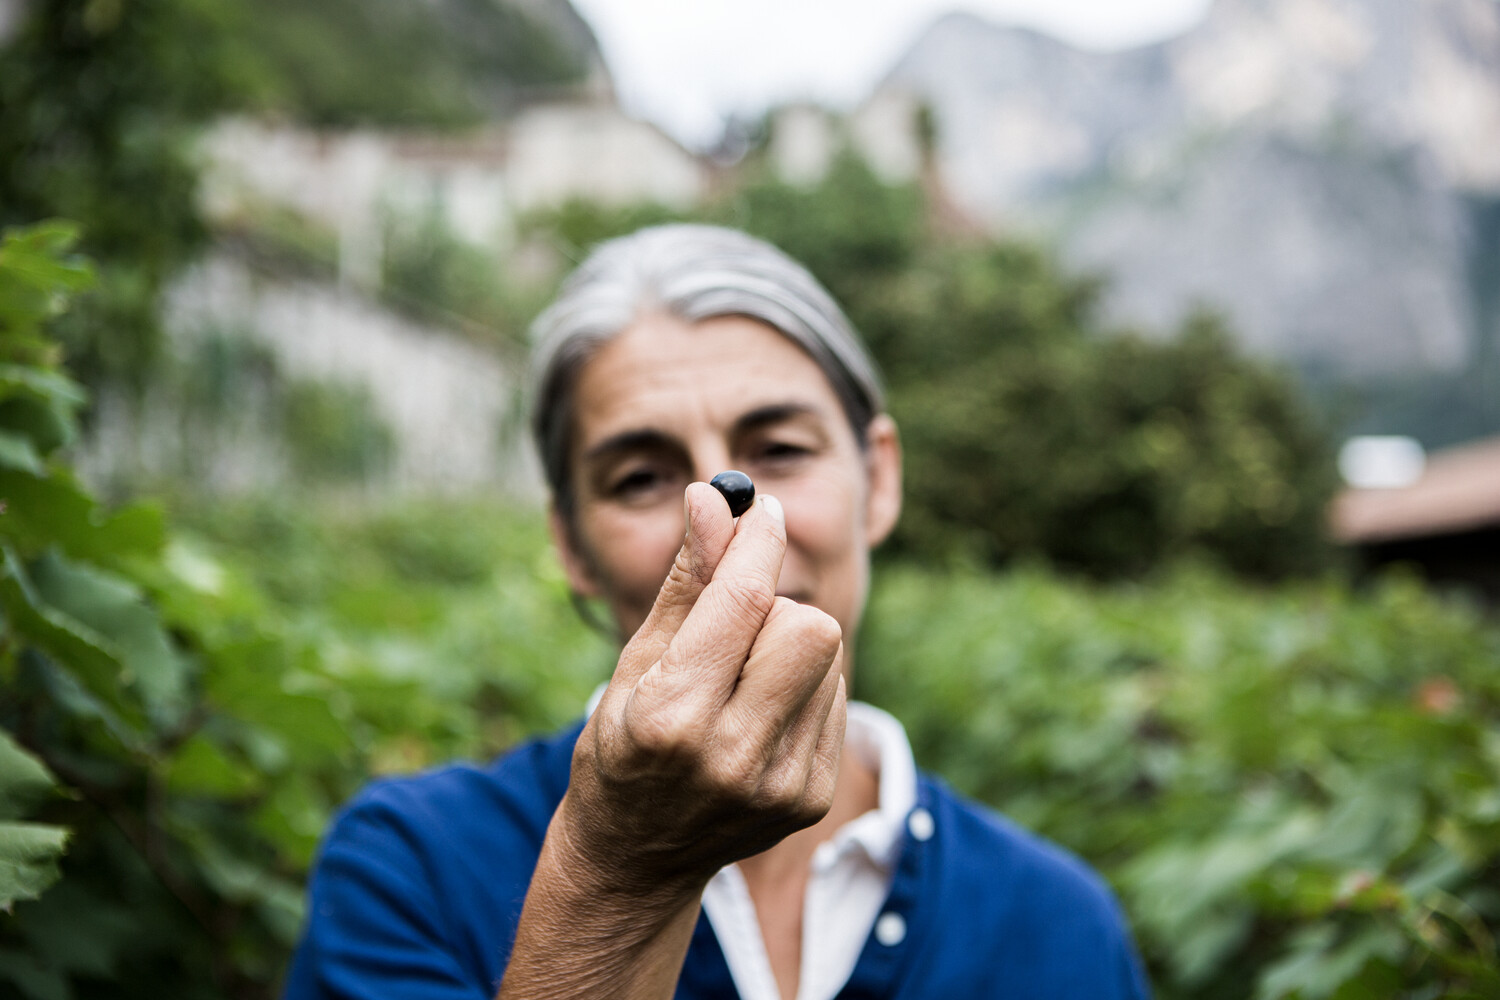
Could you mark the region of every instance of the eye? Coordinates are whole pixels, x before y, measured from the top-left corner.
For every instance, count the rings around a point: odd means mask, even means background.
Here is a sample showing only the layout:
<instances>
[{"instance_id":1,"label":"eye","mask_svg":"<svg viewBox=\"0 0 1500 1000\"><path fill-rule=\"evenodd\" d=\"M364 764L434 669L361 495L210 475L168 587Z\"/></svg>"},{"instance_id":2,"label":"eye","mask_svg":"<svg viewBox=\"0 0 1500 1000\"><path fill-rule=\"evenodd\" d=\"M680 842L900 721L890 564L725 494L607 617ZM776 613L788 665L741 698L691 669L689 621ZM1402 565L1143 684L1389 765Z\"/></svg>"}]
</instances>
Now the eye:
<instances>
[{"instance_id":1,"label":"eye","mask_svg":"<svg viewBox=\"0 0 1500 1000\"><path fill-rule=\"evenodd\" d=\"M788 442L768 442L762 450L763 457L774 458L794 456L807 454L810 450L801 445Z\"/></svg>"},{"instance_id":2,"label":"eye","mask_svg":"<svg viewBox=\"0 0 1500 1000\"><path fill-rule=\"evenodd\" d=\"M654 467L636 467L625 471L610 482L608 492L610 496L623 499L639 496L648 493L662 484L664 476Z\"/></svg>"},{"instance_id":3,"label":"eye","mask_svg":"<svg viewBox=\"0 0 1500 1000\"><path fill-rule=\"evenodd\" d=\"M772 470L789 469L796 466L814 454L813 450L802 442L786 439L768 439L758 443L749 450L750 463L763 470L768 469Z\"/></svg>"}]
</instances>

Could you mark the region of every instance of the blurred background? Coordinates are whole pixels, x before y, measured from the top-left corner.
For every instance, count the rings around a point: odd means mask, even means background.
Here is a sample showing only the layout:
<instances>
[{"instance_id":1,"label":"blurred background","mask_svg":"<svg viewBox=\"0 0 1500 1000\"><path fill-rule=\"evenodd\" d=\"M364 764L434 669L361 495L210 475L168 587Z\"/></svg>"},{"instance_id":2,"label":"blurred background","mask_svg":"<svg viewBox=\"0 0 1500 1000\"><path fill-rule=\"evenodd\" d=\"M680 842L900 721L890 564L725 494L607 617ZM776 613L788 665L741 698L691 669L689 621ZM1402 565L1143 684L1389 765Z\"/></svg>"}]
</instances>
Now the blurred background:
<instances>
[{"instance_id":1,"label":"blurred background","mask_svg":"<svg viewBox=\"0 0 1500 1000\"><path fill-rule=\"evenodd\" d=\"M593 242L657 221L710 220L762 234L808 264L845 306L881 361L908 453L906 513L878 568L855 693L904 719L922 765L1090 859L1117 888L1161 997L1500 997L1500 4L1493 0L1143 0L1111 4L885 0L686 5L650 0L0 0L0 639L0 997L272 997L301 921L304 874L333 811L370 777L493 754L574 717L613 664L612 644L577 620L544 534L541 489L519 395L527 324Z\"/></svg>"}]
</instances>

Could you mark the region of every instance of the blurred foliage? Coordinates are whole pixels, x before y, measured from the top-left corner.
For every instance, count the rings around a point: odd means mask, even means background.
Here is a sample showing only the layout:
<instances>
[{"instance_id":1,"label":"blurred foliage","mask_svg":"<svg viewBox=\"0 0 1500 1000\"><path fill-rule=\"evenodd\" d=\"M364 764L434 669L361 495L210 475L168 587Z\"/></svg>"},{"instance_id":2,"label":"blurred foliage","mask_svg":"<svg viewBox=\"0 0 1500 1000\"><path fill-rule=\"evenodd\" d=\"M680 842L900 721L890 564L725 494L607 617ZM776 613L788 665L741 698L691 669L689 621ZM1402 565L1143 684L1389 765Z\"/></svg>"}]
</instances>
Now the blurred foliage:
<instances>
[{"instance_id":1,"label":"blurred foliage","mask_svg":"<svg viewBox=\"0 0 1500 1000\"><path fill-rule=\"evenodd\" d=\"M232 38L233 7L213 0L159 0L131 4L120 0L34 0L23 5L19 27L0 55L0 224L14 224L62 214L83 224L87 248L99 261L99 290L59 328L70 351L75 372L91 385L107 379L140 385L155 363L161 343L155 304L165 278L202 242L205 233L193 202L196 174L189 156L187 126L234 99L249 83L251 70Z\"/></svg>"},{"instance_id":2,"label":"blurred foliage","mask_svg":"<svg viewBox=\"0 0 1500 1000\"><path fill-rule=\"evenodd\" d=\"M394 455L395 442L393 433L380 416L368 389L362 385L299 379L285 387L281 414L282 432L290 451L291 469L298 479L305 482L356 481L376 478L387 469Z\"/></svg>"},{"instance_id":3,"label":"blurred foliage","mask_svg":"<svg viewBox=\"0 0 1500 1000\"><path fill-rule=\"evenodd\" d=\"M177 391L183 398L183 407L196 425L210 424L227 420L231 415L256 407L260 398L277 396L282 392L285 379L273 350L239 329L208 328L201 331L168 380L158 381L157 391Z\"/></svg>"},{"instance_id":4,"label":"blurred foliage","mask_svg":"<svg viewBox=\"0 0 1500 1000\"><path fill-rule=\"evenodd\" d=\"M1412 581L1392 579L1364 597L1336 583L1305 583L1260 593L1205 569L1181 569L1145 587L1090 588L1032 568L1000 578L892 568L877 583L862 640L856 695L888 707L905 721L920 765L1088 858L1116 884L1162 998L1401 998L1500 997L1500 634L1469 609L1439 605Z\"/></svg>"},{"instance_id":5,"label":"blurred foliage","mask_svg":"<svg viewBox=\"0 0 1500 1000\"><path fill-rule=\"evenodd\" d=\"M515 4L491 0L324 0L315 4L285 0L31 0L21 5L19 26L0 51L0 224L17 224L62 215L82 224L85 248L98 262L97 290L59 326L76 374L86 385L129 384L142 391L155 373L161 350L158 303L165 281L203 244L206 234L195 203L197 171L191 152L192 128L215 114L237 110L276 114L326 125L470 125L509 109L522 91L577 82L587 69L587 55Z\"/></svg>"},{"instance_id":6,"label":"blurred foliage","mask_svg":"<svg viewBox=\"0 0 1500 1000\"><path fill-rule=\"evenodd\" d=\"M1329 446L1289 378L1237 354L1221 321L1207 314L1191 318L1170 341L1154 342L1130 335L1099 336L1066 320L1067 304L1050 301L1066 282L1025 277L983 283L991 301L968 313L958 269L942 272L927 293L953 304L944 314L949 348L968 359L918 375L914 365L893 378L891 406L907 443L907 509L896 543L901 552L1000 561L1018 555L1043 555L1060 565L1100 575L1133 575L1187 553L1207 553L1242 574L1267 577L1318 570L1332 557L1324 535L1324 510L1336 484ZM902 303L898 289L884 317L895 328L931 303Z\"/></svg>"},{"instance_id":7,"label":"blurred foliage","mask_svg":"<svg viewBox=\"0 0 1500 1000\"><path fill-rule=\"evenodd\" d=\"M569 267L581 262L596 243L632 232L643 227L687 220L690 216L662 205L646 202L623 205L607 205L580 198L569 198L558 206L533 210L521 219L518 229L524 238L539 241L561 256Z\"/></svg>"},{"instance_id":8,"label":"blurred foliage","mask_svg":"<svg viewBox=\"0 0 1500 1000\"><path fill-rule=\"evenodd\" d=\"M907 446L906 508L891 551L910 560L996 564L1018 557L1039 557L1099 576L1130 575L1186 553L1208 554L1236 572L1265 577L1317 571L1332 558L1323 536L1323 512L1336 484L1330 441L1289 374L1237 354L1223 319L1200 313L1167 335L1107 329L1097 316L1100 280L1066 274L1045 251L1031 244L942 234L917 186L886 186L858 159L845 152L819 185L803 188L755 177L706 216L762 235L808 265L843 305L885 370L891 407Z\"/></svg>"},{"instance_id":9,"label":"blurred foliage","mask_svg":"<svg viewBox=\"0 0 1500 1000\"><path fill-rule=\"evenodd\" d=\"M535 511L518 511L496 501L468 500L363 508L332 503L287 505L269 497L227 502L182 497L173 512L182 532L222 565L232 565L264 603L263 612L291 632L316 641L336 660L364 664L378 675L414 685L420 695L395 712L367 719L372 766L378 771L411 770L460 756L485 759L538 729L554 728L577 716L593 687L607 677L614 657L605 638L588 631L572 610L562 572L550 550L542 517ZM368 713L382 704L372 699L357 710Z\"/></svg>"},{"instance_id":10,"label":"blurred foliage","mask_svg":"<svg viewBox=\"0 0 1500 1000\"><path fill-rule=\"evenodd\" d=\"M543 307L551 284L517 279L501 255L454 235L435 211L415 221L393 219L386 229L380 293L390 303L425 320L453 327L514 354L524 346L524 332L531 318Z\"/></svg>"},{"instance_id":11,"label":"blurred foliage","mask_svg":"<svg viewBox=\"0 0 1500 1000\"><path fill-rule=\"evenodd\" d=\"M738 227L768 240L813 271L864 330L855 314L883 282L898 276L911 266L927 244L927 204L916 185L886 185L851 151L845 148L831 162L828 174L816 185L806 187L784 183L765 172L754 173L740 190L710 212L710 221Z\"/></svg>"},{"instance_id":12,"label":"blurred foliage","mask_svg":"<svg viewBox=\"0 0 1500 1000\"><path fill-rule=\"evenodd\" d=\"M373 772L417 766L470 751L490 754L523 732L557 725L575 713L597 675L599 641L574 624L559 569L543 557L541 525L515 522L495 512L412 524L397 518L341 530L331 519L294 521L273 506L237 513L217 506L205 518L267 559L265 579L220 560L209 543L169 531L152 507L105 510L78 484L58 455L75 434L84 393L58 366L58 350L41 329L89 279L88 269L67 254L76 233L56 223L6 236L0 253L0 614L0 993L44 1000L81 996L270 997L301 923L303 876L333 809Z\"/></svg>"},{"instance_id":13,"label":"blurred foliage","mask_svg":"<svg viewBox=\"0 0 1500 1000\"><path fill-rule=\"evenodd\" d=\"M372 125L434 127L473 125L513 109L518 98L528 90L555 88L579 82L588 70L586 54L539 21L520 3L497 0L320 0L315 5L295 0L232 0L240 12L241 42L258 62L257 90L250 96L254 110L278 112L315 125L340 126Z\"/></svg>"},{"instance_id":14,"label":"blurred foliage","mask_svg":"<svg viewBox=\"0 0 1500 1000\"><path fill-rule=\"evenodd\" d=\"M471 501L361 511L278 496L232 502L180 499L174 532L152 508L102 509L58 461L84 399L39 328L89 276L66 252L73 233L55 225L8 237L0 251L0 611L0 907L0 992L40 1000L86 996L271 997L300 923L304 873L332 811L368 775L494 752L575 715L612 658L607 644L575 621L539 515ZM1443 605L1401 579L1363 596L1336 582L1305 582L1259 592L1207 568L1184 568L1139 585L1088 586L1030 568L1000 576L891 565L876 584L855 689L903 717L920 763L1093 861L1117 885L1162 997L1377 1000L1500 994L1500 674L1500 633L1463 607Z\"/></svg>"}]
</instances>

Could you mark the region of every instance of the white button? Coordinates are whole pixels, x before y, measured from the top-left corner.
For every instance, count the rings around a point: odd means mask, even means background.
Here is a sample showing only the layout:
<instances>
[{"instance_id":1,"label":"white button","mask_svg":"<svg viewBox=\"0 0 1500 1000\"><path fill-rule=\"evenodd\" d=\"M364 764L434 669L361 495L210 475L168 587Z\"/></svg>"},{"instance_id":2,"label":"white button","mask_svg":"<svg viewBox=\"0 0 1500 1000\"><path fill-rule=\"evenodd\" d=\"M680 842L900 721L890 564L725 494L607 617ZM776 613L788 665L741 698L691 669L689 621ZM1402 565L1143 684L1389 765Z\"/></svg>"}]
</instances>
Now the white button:
<instances>
[{"instance_id":1,"label":"white button","mask_svg":"<svg viewBox=\"0 0 1500 1000\"><path fill-rule=\"evenodd\" d=\"M935 831L935 822L930 812L924 808L918 807L911 812L908 819L908 825L911 835L918 841L927 841L932 837Z\"/></svg>"},{"instance_id":2,"label":"white button","mask_svg":"<svg viewBox=\"0 0 1500 1000\"><path fill-rule=\"evenodd\" d=\"M834 866L838 860L839 851L831 842L824 842L815 849L812 861L813 871L824 873Z\"/></svg>"},{"instance_id":3,"label":"white button","mask_svg":"<svg viewBox=\"0 0 1500 1000\"><path fill-rule=\"evenodd\" d=\"M878 942L888 947L900 944L904 939L906 932L906 924L904 919L899 913L887 912L877 920L874 930L875 936Z\"/></svg>"}]
</instances>

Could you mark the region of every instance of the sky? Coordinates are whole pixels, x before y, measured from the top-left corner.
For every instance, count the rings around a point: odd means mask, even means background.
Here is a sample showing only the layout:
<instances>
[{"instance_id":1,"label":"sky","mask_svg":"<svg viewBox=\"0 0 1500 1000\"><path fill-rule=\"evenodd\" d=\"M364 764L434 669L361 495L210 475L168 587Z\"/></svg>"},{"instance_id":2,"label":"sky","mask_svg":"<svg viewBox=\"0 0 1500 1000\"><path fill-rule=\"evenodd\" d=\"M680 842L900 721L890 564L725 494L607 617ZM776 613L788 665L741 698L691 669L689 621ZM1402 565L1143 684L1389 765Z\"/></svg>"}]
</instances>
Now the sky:
<instances>
[{"instance_id":1,"label":"sky","mask_svg":"<svg viewBox=\"0 0 1500 1000\"><path fill-rule=\"evenodd\" d=\"M837 108L850 108L865 96L925 27L943 13L957 9L973 11L1001 23L1019 24L1046 31L1083 48L1122 49L1182 32L1202 16L1210 0L572 0L596 32L625 110L655 123L692 148L709 145L720 135L724 118L731 113L754 115L780 101L810 99Z\"/></svg>"}]
</instances>

